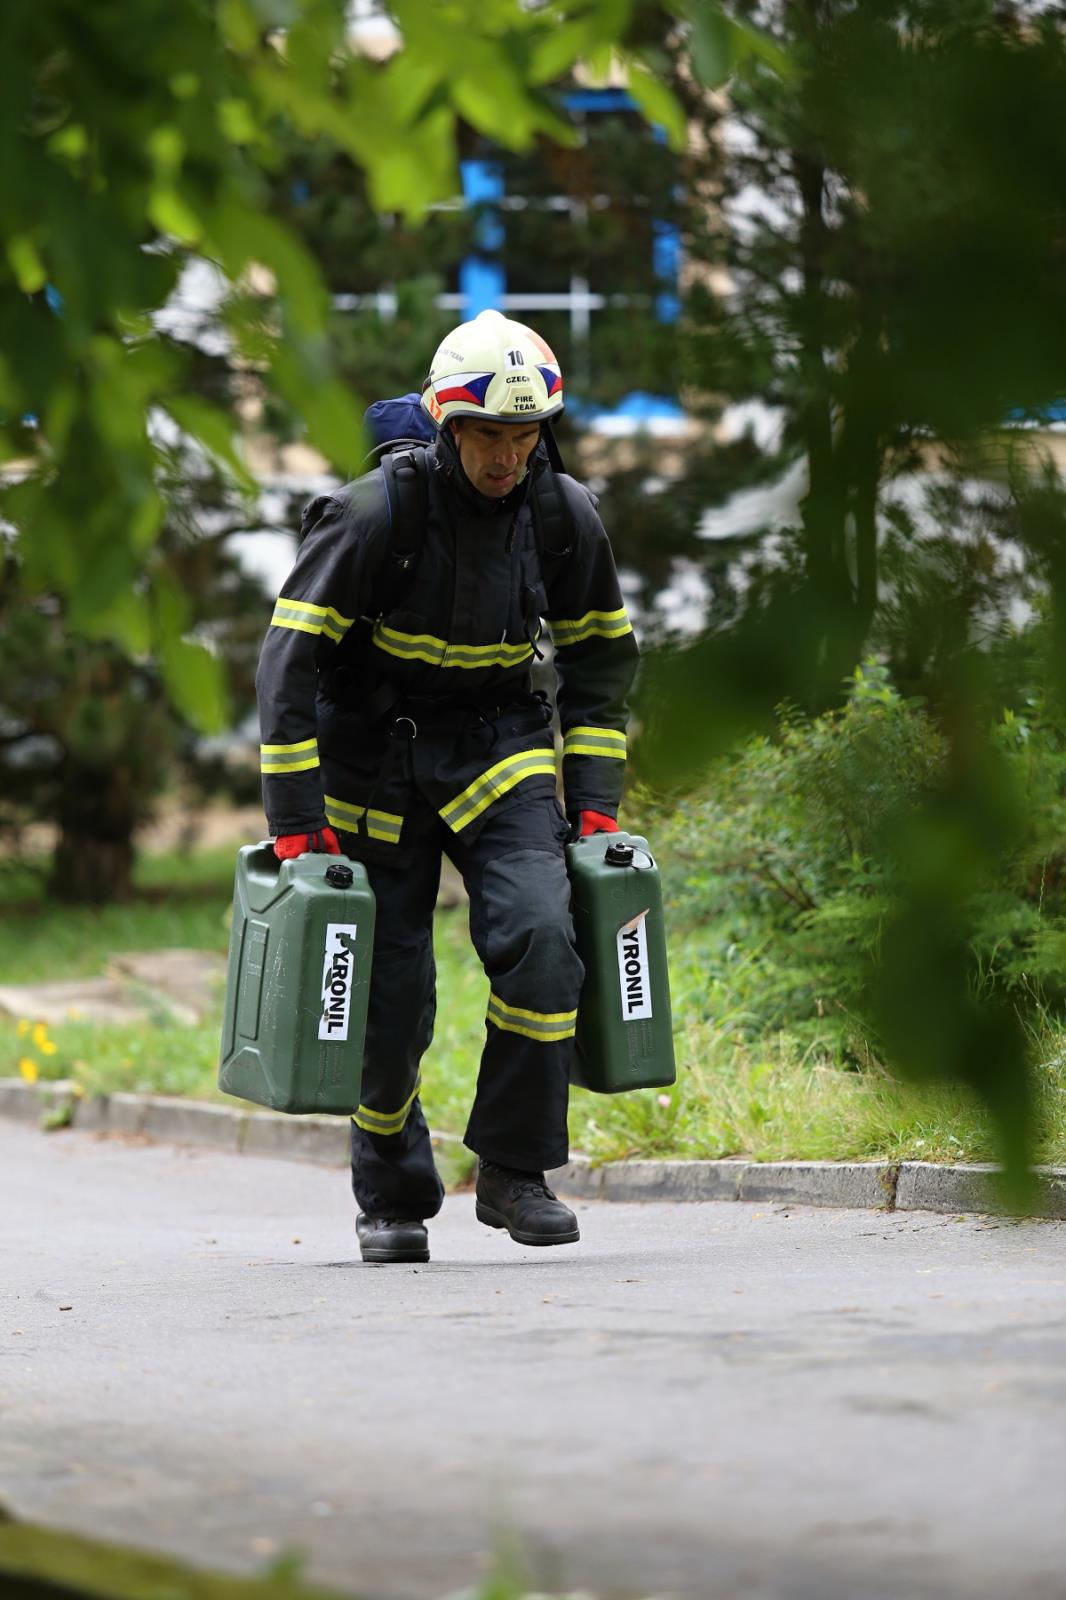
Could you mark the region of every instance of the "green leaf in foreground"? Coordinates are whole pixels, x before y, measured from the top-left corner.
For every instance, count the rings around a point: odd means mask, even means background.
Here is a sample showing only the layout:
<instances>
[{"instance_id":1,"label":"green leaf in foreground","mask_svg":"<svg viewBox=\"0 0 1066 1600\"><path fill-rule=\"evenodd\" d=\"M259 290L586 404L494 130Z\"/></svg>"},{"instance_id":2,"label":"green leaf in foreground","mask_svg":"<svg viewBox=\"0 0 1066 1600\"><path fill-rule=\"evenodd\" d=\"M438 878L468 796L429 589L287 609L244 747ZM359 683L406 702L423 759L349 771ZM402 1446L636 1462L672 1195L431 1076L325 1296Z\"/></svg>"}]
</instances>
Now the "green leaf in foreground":
<instances>
[{"instance_id":1,"label":"green leaf in foreground","mask_svg":"<svg viewBox=\"0 0 1066 1600\"><path fill-rule=\"evenodd\" d=\"M671 147L676 151L684 150L687 137L687 126L684 111L668 86L648 69L635 63L630 66L628 77L628 89L649 122L664 129Z\"/></svg>"},{"instance_id":2,"label":"green leaf in foreground","mask_svg":"<svg viewBox=\"0 0 1066 1600\"><path fill-rule=\"evenodd\" d=\"M701 82L708 88L719 88L730 75L734 62L734 25L723 13L720 5L713 0L688 0L682 9L691 26L691 48L692 63Z\"/></svg>"},{"instance_id":3,"label":"green leaf in foreground","mask_svg":"<svg viewBox=\"0 0 1066 1600\"><path fill-rule=\"evenodd\" d=\"M235 480L244 488L253 492L256 488L256 482L238 452L234 436L234 418L196 395L170 397L166 402L167 410L183 430L197 440L220 462L229 469Z\"/></svg>"},{"instance_id":4,"label":"green leaf in foreground","mask_svg":"<svg viewBox=\"0 0 1066 1600\"><path fill-rule=\"evenodd\" d=\"M0 1592L43 1600L157 1600L237 1600L339 1600L337 1592L303 1584L298 1576L299 1566L288 1562L260 1578L243 1578L195 1570L184 1563L8 1519L0 1509Z\"/></svg>"}]
</instances>

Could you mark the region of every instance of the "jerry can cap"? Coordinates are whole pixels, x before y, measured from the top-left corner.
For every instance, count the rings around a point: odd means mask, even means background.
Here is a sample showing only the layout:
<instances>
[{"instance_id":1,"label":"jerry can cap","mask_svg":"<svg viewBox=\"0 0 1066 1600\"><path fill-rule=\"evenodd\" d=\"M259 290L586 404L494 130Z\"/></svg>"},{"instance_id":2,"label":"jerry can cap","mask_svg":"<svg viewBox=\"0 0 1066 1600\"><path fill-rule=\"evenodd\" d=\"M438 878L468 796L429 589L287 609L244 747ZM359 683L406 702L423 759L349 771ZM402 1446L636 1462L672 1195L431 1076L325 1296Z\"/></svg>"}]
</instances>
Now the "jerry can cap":
<instances>
[{"instance_id":1,"label":"jerry can cap","mask_svg":"<svg viewBox=\"0 0 1066 1600\"><path fill-rule=\"evenodd\" d=\"M332 886L341 889L347 889L352 887L354 880L354 874L350 866L340 863L335 863L328 866L325 873L325 881Z\"/></svg>"},{"instance_id":2,"label":"jerry can cap","mask_svg":"<svg viewBox=\"0 0 1066 1600\"><path fill-rule=\"evenodd\" d=\"M619 841L610 844L605 851L604 860L606 864L618 867L628 867L633 865L634 857L634 847L627 843Z\"/></svg>"}]
</instances>

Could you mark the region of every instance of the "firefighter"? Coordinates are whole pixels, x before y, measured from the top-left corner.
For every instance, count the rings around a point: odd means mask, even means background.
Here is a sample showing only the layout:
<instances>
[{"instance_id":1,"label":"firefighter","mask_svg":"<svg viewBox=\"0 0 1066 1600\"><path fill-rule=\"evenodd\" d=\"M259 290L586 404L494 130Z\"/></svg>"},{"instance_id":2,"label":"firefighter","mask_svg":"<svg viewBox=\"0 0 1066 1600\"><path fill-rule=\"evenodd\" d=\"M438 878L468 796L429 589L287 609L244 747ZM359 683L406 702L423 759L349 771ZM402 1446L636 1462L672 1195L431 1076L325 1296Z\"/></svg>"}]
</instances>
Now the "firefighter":
<instances>
[{"instance_id":1,"label":"firefighter","mask_svg":"<svg viewBox=\"0 0 1066 1600\"><path fill-rule=\"evenodd\" d=\"M257 673L265 811L280 859L321 848L364 862L378 909L360 1103L352 1114L352 1178L361 1255L368 1262L428 1261L427 1221L444 1197L419 1099L420 1062L432 1039L435 1005L432 923L443 852L459 869L470 897L470 935L490 982L485 1045L464 1143L479 1156L476 1216L526 1245L556 1245L578 1240L577 1218L547 1187L544 1172L566 1162L569 1065L584 968L575 950L564 849L569 835L615 830L626 755L626 699L638 653L593 494L550 464L545 425L563 410L563 379L551 349L532 329L491 311L449 332L436 354L421 399L438 432L424 454L420 548L397 598L392 561L397 511L382 466L336 493L315 499L304 513L305 536L272 615ZM531 667L545 622L554 646L566 811L558 803L551 707L531 689Z\"/></svg>"}]
</instances>

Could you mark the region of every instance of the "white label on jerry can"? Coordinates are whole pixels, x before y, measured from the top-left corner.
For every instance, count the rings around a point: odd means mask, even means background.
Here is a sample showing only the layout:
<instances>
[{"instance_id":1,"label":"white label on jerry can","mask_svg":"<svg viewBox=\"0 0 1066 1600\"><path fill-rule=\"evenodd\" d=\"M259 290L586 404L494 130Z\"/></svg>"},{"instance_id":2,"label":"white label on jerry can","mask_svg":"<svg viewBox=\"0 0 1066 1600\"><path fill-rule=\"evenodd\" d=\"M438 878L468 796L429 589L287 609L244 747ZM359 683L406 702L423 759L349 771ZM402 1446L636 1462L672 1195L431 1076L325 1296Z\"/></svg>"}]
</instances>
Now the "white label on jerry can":
<instances>
[{"instance_id":1,"label":"white label on jerry can","mask_svg":"<svg viewBox=\"0 0 1066 1600\"><path fill-rule=\"evenodd\" d=\"M617 936L617 947L622 1013L624 1021L649 1019L653 1016L646 930L646 918L651 908L647 908L621 927Z\"/></svg>"},{"instance_id":2,"label":"white label on jerry can","mask_svg":"<svg viewBox=\"0 0 1066 1600\"><path fill-rule=\"evenodd\" d=\"M319 1024L318 1036L320 1040L346 1041L348 1037L350 1008L354 967L354 957L348 941L354 944L358 925L329 923L327 927L322 991L323 1009Z\"/></svg>"}]
</instances>

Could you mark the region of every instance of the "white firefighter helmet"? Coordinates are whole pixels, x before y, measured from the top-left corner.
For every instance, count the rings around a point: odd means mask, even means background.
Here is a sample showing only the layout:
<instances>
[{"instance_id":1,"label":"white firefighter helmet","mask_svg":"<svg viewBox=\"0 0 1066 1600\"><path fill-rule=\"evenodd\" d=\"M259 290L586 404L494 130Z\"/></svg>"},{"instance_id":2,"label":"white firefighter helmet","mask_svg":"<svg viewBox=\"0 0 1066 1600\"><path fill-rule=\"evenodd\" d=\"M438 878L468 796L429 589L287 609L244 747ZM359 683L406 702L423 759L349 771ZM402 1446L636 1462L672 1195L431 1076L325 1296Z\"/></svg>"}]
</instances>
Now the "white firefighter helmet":
<instances>
[{"instance_id":1,"label":"white firefighter helmet","mask_svg":"<svg viewBox=\"0 0 1066 1600\"><path fill-rule=\"evenodd\" d=\"M474 417L501 422L542 421L561 413L564 404L563 383L559 365L550 347L533 329L489 309L452 330L437 348L422 396L422 405L439 428L453 417Z\"/></svg>"}]
</instances>

